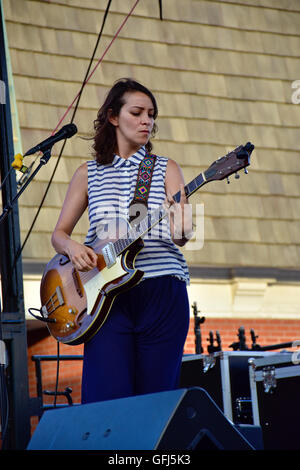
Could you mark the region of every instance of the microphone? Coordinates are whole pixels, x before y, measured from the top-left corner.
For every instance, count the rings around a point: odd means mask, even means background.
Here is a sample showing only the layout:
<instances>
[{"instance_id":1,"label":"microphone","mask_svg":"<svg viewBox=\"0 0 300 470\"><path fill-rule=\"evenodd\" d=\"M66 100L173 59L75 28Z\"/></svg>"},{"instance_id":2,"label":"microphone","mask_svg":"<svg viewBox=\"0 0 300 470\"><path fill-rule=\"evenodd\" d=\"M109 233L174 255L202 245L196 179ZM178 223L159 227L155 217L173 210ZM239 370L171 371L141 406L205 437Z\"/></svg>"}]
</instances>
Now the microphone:
<instances>
[{"instance_id":1,"label":"microphone","mask_svg":"<svg viewBox=\"0 0 300 470\"><path fill-rule=\"evenodd\" d=\"M77 133L77 128L75 124L71 123L62 127L57 133L43 141L34 147L28 150L24 155L24 157L35 153L41 151L39 152L43 152L46 150L50 149L53 145L61 140L66 139L71 137L75 134Z\"/></svg>"}]
</instances>

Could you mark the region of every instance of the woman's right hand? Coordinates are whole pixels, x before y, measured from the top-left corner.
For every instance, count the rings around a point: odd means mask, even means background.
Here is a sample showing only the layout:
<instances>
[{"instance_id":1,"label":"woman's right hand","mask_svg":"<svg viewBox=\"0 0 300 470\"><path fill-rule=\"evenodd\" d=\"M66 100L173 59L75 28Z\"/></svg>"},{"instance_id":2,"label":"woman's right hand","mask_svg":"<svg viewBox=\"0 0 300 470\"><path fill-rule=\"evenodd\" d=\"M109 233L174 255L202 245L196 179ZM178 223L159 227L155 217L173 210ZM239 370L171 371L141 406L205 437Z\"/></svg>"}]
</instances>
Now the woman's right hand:
<instances>
[{"instance_id":1,"label":"woman's right hand","mask_svg":"<svg viewBox=\"0 0 300 470\"><path fill-rule=\"evenodd\" d=\"M98 257L93 249L70 238L74 228L80 218L86 209L88 204L88 196L87 192L88 184L88 180L87 163L80 166L76 171L69 186L59 218L51 238L52 244L57 252L67 255L75 268L80 271L88 271L96 267Z\"/></svg>"},{"instance_id":2,"label":"woman's right hand","mask_svg":"<svg viewBox=\"0 0 300 470\"><path fill-rule=\"evenodd\" d=\"M97 265L97 261L98 257L94 250L87 246L70 239L67 244L65 248L66 253L73 265L77 270L85 272L94 269Z\"/></svg>"}]
</instances>

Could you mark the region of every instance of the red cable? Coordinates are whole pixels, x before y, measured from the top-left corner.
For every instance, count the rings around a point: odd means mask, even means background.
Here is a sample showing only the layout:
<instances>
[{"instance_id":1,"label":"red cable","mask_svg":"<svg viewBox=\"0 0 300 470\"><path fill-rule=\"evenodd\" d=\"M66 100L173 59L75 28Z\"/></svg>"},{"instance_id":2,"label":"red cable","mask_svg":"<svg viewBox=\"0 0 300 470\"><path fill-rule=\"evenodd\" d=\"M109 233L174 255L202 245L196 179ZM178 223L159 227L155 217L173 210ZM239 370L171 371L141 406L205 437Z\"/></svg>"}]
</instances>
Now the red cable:
<instances>
[{"instance_id":1,"label":"red cable","mask_svg":"<svg viewBox=\"0 0 300 470\"><path fill-rule=\"evenodd\" d=\"M88 82L94 73L97 68L100 64L104 58L106 54L115 40L132 13L139 1L140 0L136 0L136 1L129 13L128 13L126 17L117 31L109 44L106 48L103 54L90 74L84 83L82 88L78 93L58 123L55 129L53 130L52 135L54 134L69 112L73 105L76 100L79 96L83 90L84 87Z\"/></svg>"}]
</instances>

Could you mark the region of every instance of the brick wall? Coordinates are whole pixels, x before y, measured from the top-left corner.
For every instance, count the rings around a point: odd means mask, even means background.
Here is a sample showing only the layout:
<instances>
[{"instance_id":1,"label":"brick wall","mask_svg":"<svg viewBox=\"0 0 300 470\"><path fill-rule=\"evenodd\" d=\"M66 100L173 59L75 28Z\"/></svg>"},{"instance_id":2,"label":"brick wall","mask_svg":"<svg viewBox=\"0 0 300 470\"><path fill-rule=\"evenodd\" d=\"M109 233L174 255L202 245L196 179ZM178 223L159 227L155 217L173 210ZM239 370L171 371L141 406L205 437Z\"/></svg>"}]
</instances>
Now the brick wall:
<instances>
[{"instance_id":1,"label":"brick wall","mask_svg":"<svg viewBox=\"0 0 300 470\"><path fill-rule=\"evenodd\" d=\"M59 381L58 388L61 392L68 386L72 388L72 393L73 401L79 403L81 398L80 389L81 382L82 360L67 361L61 360L59 363ZM28 363L29 385L29 392L31 397L37 396L37 391L36 386L37 384L35 368L35 361L32 360L32 356L39 355L57 355L57 343L52 337L48 336L35 344L28 348ZM42 371L42 382L43 390L54 390L56 382L57 362L56 360L51 362L41 361ZM69 346L60 344L60 356L67 355L79 355L83 354L83 346ZM53 398L44 395L44 402L49 403L53 402ZM58 398L58 403L66 402L65 398Z\"/></svg>"},{"instance_id":2,"label":"brick wall","mask_svg":"<svg viewBox=\"0 0 300 470\"><path fill-rule=\"evenodd\" d=\"M242 325L245 329L246 343L250 349L252 344L250 330L252 328L258 336L257 343L262 346L288 342L295 340L300 339L300 322L296 320L260 319L248 319L215 318L211 319L206 319L201 325L202 346L204 350L204 354L207 354L207 349L209 332L213 331L215 337L216 330L220 332L223 350L233 350L230 346L232 343L238 341L238 330ZM72 391L71 395L74 403L79 403L81 398L81 383L82 361L60 361L59 368L59 377L58 390L63 391L67 387L71 387ZM57 346L56 341L51 337L47 336L33 342L29 337L28 358L28 365L30 396L33 397L37 396L36 383L35 364L32 360L32 356L37 355L57 355ZM55 390L57 366L56 361L42 363L42 380L43 390ZM191 353L195 353L194 318L191 318L189 331L184 350L184 354ZM83 355L83 346L68 346L60 343L60 355ZM31 422L31 428L33 433L38 423L38 417L32 417ZM43 400L45 404L53 404L54 397L44 395ZM57 397L57 403L68 403L64 397Z\"/></svg>"},{"instance_id":3,"label":"brick wall","mask_svg":"<svg viewBox=\"0 0 300 470\"><path fill-rule=\"evenodd\" d=\"M215 337L216 330L220 332L223 350L234 350L229 346L238 340L238 330L242 325L245 330L246 342L247 346L251 349L252 343L250 332L252 328L258 337L256 341L261 346L289 342L295 340L300 339L300 323L298 320L266 319L244 319L222 318L215 318L211 319L206 319L201 328L202 346L206 355L207 349L209 332L213 331ZM190 326L189 332L185 347L185 353L195 353L194 321L192 319Z\"/></svg>"},{"instance_id":4,"label":"brick wall","mask_svg":"<svg viewBox=\"0 0 300 470\"><path fill-rule=\"evenodd\" d=\"M214 332L214 337L217 330L219 331L221 337L223 350L232 350L229 345L238 340L238 330L242 325L245 329L246 339L246 344L250 348L252 343L249 329L253 328L257 336L258 334L257 343L262 346L273 344L288 342L295 340L300 339L300 322L297 320L287 320L215 318L206 320L201 326L202 346L206 355L207 353L208 338L210 330ZM58 389L63 390L69 385L72 389L72 396L75 403L80 402L81 373L82 369L82 361L60 361L59 370L59 384ZM57 346L56 342L53 338L49 336L28 347L28 362L30 393L32 397L37 395L36 388L35 365L31 358L34 355L56 355L57 351ZM42 367L43 390L47 389L51 390L55 390L57 364L55 360L52 362L43 362ZM188 336L185 345L184 353L195 353L194 319L192 317ZM83 346L69 346L60 344L60 355L79 355L83 354ZM44 403L53 403L53 397L44 396ZM66 402L65 398L58 398L56 403L61 403Z\"/></svg>"}]
</instances>

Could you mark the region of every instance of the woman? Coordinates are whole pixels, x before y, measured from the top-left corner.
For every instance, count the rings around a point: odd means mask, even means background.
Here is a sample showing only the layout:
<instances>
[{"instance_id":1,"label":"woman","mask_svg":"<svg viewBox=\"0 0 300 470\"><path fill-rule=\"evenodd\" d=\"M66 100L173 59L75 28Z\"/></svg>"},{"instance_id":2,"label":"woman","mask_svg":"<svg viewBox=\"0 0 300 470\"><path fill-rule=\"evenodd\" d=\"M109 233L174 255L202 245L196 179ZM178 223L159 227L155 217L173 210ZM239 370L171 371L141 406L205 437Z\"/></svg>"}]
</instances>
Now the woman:
<instances>
[{"instance_id":1,"label":"woman","mask_svg":"<svg viewBox=\"0 0 300 470\"><path fill-rule=\"evenodd\" d=\"M82 403L99 401L173 389L178 386L182 354L189 323L189 306L186 288L189 278L186 263L177 245L183 246L188 240L192 231L192 219L189 211L184 210L186 202L183 176L180 168L173 160L157 156L155 162L148 201L148 211L163 205L169 210L170 234L168 238L155 231L143 240L145 245L136 258L135 265L145 273L141 283L116 297L107 319L102 327L84 346L84 355L82 385ZM86 271L94 268L97 263L97 255L88 245L95 239L108 211L116 215L128 216L130 203L134 196L139 166L146 153L150 155L152 148L150 138L156 131L155 120L158 112L155 97L146 87L131 79L120 79L111 89L97 115L94 141L95 159L85 163L78 168L71 181L58 222L52 236L52 242L56 251L67 255L77 270ZM71 239L72 230L88 206L90 225L84 245ZM181 190L180 203L176 203L171 196Z\"/></svg>"}]
</instances>

